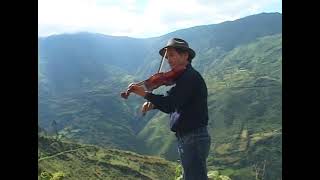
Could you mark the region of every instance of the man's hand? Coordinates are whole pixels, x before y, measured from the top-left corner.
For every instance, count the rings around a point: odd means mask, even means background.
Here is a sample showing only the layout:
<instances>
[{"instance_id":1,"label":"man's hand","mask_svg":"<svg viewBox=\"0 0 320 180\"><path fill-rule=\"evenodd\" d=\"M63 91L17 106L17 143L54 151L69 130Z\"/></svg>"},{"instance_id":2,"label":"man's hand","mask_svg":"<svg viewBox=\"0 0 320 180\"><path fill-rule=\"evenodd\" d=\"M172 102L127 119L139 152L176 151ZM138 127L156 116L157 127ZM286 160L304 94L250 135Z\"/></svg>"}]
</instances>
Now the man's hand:
<instances>
[{"instance_id":1,"label":"man's hand","mask_svg":"<svg viewBox=\"0 0 320 180\"><path fill-rule=\"evenodd\" d=\"M140 96L144 97L146 94L145 89L141 86L137 85L133 83L131 83L128 88L132 91L130 92L132 92Z\"/></svg>"},{"instance_id":2,"label":"man's hand","mask_svg":"<svg viewBox=\"0 0 320 180\"><path fill-rule=\"evenodd\" d=\"M154 107L154 105L150 102L145 102L142 106L141 111L142 113L146 113L148 111L153 109Z\"/></svg>"}]
</instances>

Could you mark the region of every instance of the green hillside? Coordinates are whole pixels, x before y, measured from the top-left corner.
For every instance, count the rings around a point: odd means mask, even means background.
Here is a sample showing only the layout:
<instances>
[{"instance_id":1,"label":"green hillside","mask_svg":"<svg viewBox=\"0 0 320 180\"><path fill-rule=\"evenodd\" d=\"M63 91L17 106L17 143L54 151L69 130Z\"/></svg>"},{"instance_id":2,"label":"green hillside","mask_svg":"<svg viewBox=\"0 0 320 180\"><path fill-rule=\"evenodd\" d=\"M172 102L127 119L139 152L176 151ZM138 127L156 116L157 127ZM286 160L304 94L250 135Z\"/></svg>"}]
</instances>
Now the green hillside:
<instances>
[{"instance_id":1,"label":"green hillside","mask_svg":"<svg viewBox=\"0 0 320 180\"><path fill-rule=\"evenodd\" d=\"M82 143L89 143L107 147L119 148L127 150L135 150L137 146L143 146L143 144L138 142L135 136L136 132L140 130L144 126L145 122L138 119L138 114L134 114L136 105L143 102L135 97L130 98L131 101L123 101L120 96L120 93L117 87L122 83L120 77L116 80L107 82L85 92L69 94L62 96L55 96L44 94L39 94L39 116L40 120L39 125L45 129L50 133L53 134L58 132L65 139L72 139Z\"/></svg>"},{"instance_id":2,"label":"green hillside","mask_svg":"<svg viewBox=\"0 0 320 180\"><path fill-rule=\"evenodd\" d=\"M104 149L97 146L74 143L61 141L43 136L39 136L38 157L38 179L44 180L51 179L77 180L102 179L121 179L125 180L132 179L166 179L170 180L175 178L176 164L158 157L144 156L132 152L113 149Z\"/></svg>"}]
</instances>

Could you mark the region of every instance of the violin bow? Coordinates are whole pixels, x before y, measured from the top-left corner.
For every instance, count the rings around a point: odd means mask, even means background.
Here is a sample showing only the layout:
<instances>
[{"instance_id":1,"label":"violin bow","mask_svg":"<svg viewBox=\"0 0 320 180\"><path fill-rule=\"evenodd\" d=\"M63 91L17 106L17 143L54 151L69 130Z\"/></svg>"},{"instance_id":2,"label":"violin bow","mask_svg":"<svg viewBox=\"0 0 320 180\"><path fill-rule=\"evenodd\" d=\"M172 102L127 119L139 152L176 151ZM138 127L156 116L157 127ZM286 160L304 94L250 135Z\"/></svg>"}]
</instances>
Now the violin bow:
<instances>
[{"instance_id":1,"label":"violin bow","mask_svg":"<svg viewBox=\"0 0 320 180\"><path fill-rule=\"evenodd\" d=\"M161 70L163 65L164 59L166 56L167 52L167 48L165 48L165 52L163 57L160 63L159 69L158 70L158 74Z\"/></svg>"},{"instance_id":2,"label":"violin bow","mask_svg":"<svg viewBox=\"0 0 320 180\"><path fill-rule=\"evenodd\" d=\"M165 48L165 52L163 57L160 63L160 65L157 72L158 73L161 71L163 64L165 58L167 53L167 48ZM145 116L146 112L144 112L143 111L142 116ZM151 90L150 92L151 94L153 90ZM147 103L150 103L148 100Z\"/></svg>"}]
</instances>

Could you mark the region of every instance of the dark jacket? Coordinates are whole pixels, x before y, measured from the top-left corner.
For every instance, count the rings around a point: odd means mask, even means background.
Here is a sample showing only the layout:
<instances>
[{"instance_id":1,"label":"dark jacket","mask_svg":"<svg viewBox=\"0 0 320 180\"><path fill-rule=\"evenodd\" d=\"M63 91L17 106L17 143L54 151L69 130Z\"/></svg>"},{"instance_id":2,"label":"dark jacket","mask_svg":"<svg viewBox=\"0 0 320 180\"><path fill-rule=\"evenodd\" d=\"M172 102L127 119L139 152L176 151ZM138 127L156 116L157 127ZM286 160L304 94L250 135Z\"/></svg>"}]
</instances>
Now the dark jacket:
<instances>
[{"instance_id":1,"label":"dark jacket","mask_svg":"<svg viewBox=\"0 0 320 180\"><path fill-rule=\"evenodd\" d=\"M171 115L175 112L179 113L178 123L175 128L171 129L172 131L181 133L185 133L194 129L201 127L207 126L208 122L207 92L206 84L204 80L200 74L189 63L186 70L178 77L176 81L176 85L168 91L166 96L162 95L156 95L148 92L145 98L152 103L155 107L163 112L171 114Z\"/></svg>"}]
</instances>

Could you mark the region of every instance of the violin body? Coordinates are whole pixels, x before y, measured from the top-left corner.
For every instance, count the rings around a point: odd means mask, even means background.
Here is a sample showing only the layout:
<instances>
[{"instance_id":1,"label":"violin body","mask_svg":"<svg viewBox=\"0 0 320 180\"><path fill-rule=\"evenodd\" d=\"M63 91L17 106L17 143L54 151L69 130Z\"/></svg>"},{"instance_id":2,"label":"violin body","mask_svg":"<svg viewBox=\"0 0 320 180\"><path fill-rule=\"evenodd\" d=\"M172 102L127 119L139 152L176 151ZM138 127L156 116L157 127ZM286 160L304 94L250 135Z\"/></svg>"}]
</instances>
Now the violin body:
<instances>
[{"instance_id":1,"label":"violin body","mask_svg":"<svg viewBox=\"0 0 320 180\"><path fill-rule=\"evenodd\" d=\"M177 67L172 69L171 71L165 72L156 73L146 80L145 80L135 84L137 85L144 86L148 92L158 88L159 87L165 85L165 86L169 86L174 84L176 79L183 73L186 68L181 66L179 66ZM122 98L127 99L131 91L131 88L128 88L126 92L122 92L121 95Z\"/></svg>"}]
</instances>

